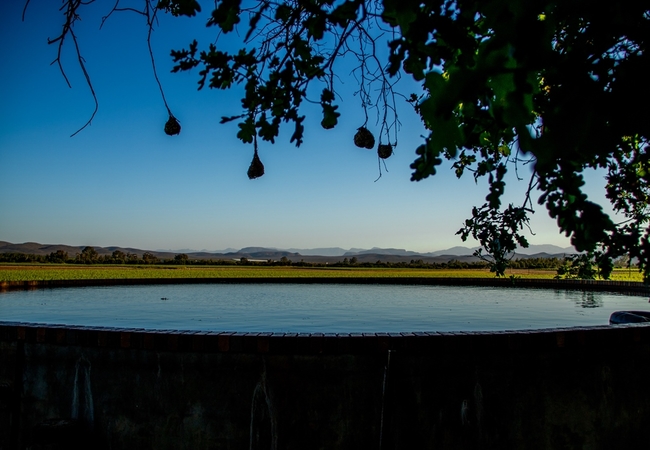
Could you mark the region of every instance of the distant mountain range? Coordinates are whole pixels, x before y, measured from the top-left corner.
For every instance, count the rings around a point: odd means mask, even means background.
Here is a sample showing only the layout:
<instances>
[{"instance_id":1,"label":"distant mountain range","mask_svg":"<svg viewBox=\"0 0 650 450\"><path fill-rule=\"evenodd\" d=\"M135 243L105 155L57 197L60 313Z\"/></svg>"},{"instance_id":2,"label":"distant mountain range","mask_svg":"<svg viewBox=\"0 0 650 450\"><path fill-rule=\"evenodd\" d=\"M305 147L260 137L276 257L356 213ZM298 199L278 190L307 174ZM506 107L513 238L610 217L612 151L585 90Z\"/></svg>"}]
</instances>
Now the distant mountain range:
<instances>
[{"instance_id":1,"label":"distant mountain range","mask_svg":"<svg viewBox=\"0 0 650 450\"><path fill-rule=\"evenodd\" d=\"M239 250L232 248L210 251L206 249L200 251L219 254L238 253L279 252L287 252L291 254L298 254L304 256L339 256L348 257L369 254L398 255L401 256L441 256L445 255L456 256L464 256L471 255L480 247L471 247L456 246L448 249L431 252L422 252L410 251L405 249L385 248L374 247L370 249L352 248L347 250L340 247L330 247L307 249L294 248L284 249L261 247L246 247ZM577 252L571 247L561 247L548 244L543 245L531 245L527 248L520 248L516 253L519 255L534 255L542 253L553 254L573 254ZM178 250L156 250L161 252L190 253L194 253L199 251L190 249L180 249Z\"/></svg>"},{"instance_id":2,"label":"distant mountain range","mask_svg":"<svg viewBox=\"0 0 650 450\"><path fill-rule=\"evenodd\" d=\"M302 260L306 262L336 262L344 258L356 257L359 262L375 262L379 260L386 262L408 262L413 259L421 259L426 262L446 262L453 259L464 261L474 261L478 259L472 254L478 247L473 248L458 246L443 250L421 253L404 249L386 248L358 249L360 248L345 249L337 247L306 249L283 249L260 247L246 247L238 250L230 248L218 251L197 251L189 249L175 250L146 250L114 246L106 247L93 246L99 255L109 255L117 250L127 253L132 253L142 256L144 252L149 252L162 259L170 259L180 253L185 253L192 259L239 259L243 257L250 259L273 260L278 260L285 257L295 262ZM73 246L57 244L41 244L32 242L16 244L0 240L0 253L21 253L45 255L61 250L67 252L72 258L76 254L81 252L85 246ZM541 257L560 257L577 252L571 247L562 248L554 245L532 245L528 248L518 250L515 256L520 258Z\"/></svg>"}]
</instances>

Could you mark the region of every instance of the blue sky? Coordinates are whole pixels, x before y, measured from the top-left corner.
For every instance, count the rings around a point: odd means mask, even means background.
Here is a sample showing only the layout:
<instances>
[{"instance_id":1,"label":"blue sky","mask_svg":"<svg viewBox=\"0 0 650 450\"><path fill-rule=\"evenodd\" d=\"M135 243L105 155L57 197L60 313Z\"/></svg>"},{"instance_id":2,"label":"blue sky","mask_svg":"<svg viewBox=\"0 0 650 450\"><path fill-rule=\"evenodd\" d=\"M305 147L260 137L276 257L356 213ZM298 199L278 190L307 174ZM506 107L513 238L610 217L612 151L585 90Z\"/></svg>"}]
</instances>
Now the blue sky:
<instances>
[{"instance_id":1,"label":"blue sky","mask_svg":"<svg viewBox=\"0 0 650 450\"><path fill-rule=\"evenodd\" d=\"M128 12L113 16L100 31L100 21L114 2L97 2L74 28L99 100L99 110L90 127L70 137L89 118L94 104L70 45L63 53L63 64L73 88L68 88L56 65L49 65L56 58L56 47L46 42L59 34L62 19L57 2L31 0L24 23L21 19L23 1L7 1L0 3L0 99L0 241L130 247L150 249L221 249L229 247L260 246L283 248L347 247L390 247L421 251L432 251L465 244L455 234L475 204L482 204L486 193L485 183L475 184L470 176L457 181L447 161L436 176L418 183L410 182L410 166L424 130L408 104L401 105L399 145L379 181L377 153L355 147L351 138L364 120L358 98L352 95L356 84L344 65L340 67L339 103L342 116L335 130L321 129L319 110L307 108L305 142L299 149L288 142L292 129L285 129L275 144L260 142L260 155L267 172L261 179L249 180L246 174L254 149L236 139L236 123L219 125L220 117L240 113L237 92L197 90L198 73L171 74L170 49L185 47L195 37L207 45L214 30L204 29L204 19L162 19L153 39L159 74L170 107L184 128L179 136L169 137L162 132L167 114L151 71L147 50L144 18ZM570 245L541 206L533 218L531 244ZM518 204L526 186L511 179L507 198ZM418 87L407 79L402 85L407 95ZM594 185L602 184L597 173L589 177Z\"/></svg>"}]
</instances>

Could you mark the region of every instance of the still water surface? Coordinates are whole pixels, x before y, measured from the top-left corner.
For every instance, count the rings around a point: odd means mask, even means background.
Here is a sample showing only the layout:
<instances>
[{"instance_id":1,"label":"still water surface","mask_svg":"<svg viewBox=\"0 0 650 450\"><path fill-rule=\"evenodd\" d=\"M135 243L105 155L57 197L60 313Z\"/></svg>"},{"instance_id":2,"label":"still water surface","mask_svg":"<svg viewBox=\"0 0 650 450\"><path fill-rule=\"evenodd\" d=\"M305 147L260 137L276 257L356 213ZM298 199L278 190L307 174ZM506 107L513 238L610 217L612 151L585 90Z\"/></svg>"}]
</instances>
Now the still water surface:
<instances>
[{"instance_id":1,"label":"still water surface","mask_svg":"<svg viewBox=\"0 0 650 450\"><path fill-rule=\"evenodd\" d=\"M423 331L480 331L546 328L608 324L610 314L617 310L647 310L649 306L647 297L611 293L531 289L501 289L485 287L367 285L238 284L123 286L49 289L0 293L0 321L14 321L55 324L185 330L264 332L386 332Z\"/></svg>"}]
</instances>

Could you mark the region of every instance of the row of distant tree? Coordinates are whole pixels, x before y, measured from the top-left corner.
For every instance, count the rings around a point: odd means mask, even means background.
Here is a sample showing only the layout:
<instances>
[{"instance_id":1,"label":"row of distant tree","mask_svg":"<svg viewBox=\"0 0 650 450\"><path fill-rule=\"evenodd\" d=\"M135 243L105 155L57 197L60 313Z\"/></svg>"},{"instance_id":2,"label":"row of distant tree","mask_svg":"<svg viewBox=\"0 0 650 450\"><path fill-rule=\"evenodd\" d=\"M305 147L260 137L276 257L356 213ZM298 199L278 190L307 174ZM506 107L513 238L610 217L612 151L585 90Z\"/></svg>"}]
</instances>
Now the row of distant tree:
<instances>
[{"instance_id":1,"label":"row of distant tree","mask_svg":"<svg viewBox=\"0 0 650 450\"><path fill-rule=\"evenodd\" d=\"M149 252L145 252L141 255L133 253L116 250L109 255L100 255L92 246L87 246L80 252L71 257L66 251L58 250L47 255L41 255L21 253L0 253L0 262L33 263L100 264L118 264L203 265L245 265L268 266L298 266L317 267L322 266L345 267L380 267L403 268L456 269L479 269L489 267L485 261L466 262L455 260L440 263L432 262L427 262L422 259L413 259L409 262L392 262L379 260L375 262L359 262L356 257L347 258L335 263L328 263L297 261L293 261L285 257L275 260L270 259L265 261L253 260L245 258L235 259L191 259L186 253L177 254L172 258L160 258ZM510 267L514 269L558 269L567 265L566 258L549 257L551 258L538 258L516 259L510 261Z\"/></svg>"},{"instance_id":2,"label":"row of distant tree","mask_svg":"<svg viewBox=\"0 0 650 450\"><path fill-rule=\"evenodd\" d=\"M285 257L275 260L253 260L243 257L239 259L191 259L186 253L177 254L172 258L160 258L149 252L145 252L141 255L117 250L110 255L101 255L92 247L88 246L72 257L67 252L60 250L44 255L17 253L0 253L0 262L21 263L93 264L169 265L231 265L264 266L331 267L404 268L433 269L483 269L490 268L489 262L481 261L466 262L455 260L441 263L427 262L422 259L413 259L409 262L392 262L379 260L375 262L359 262L356 257L346 258L335 263L307 262L303 260L295 262ZM590 254L578 254L562 258L552 257L544 258L542 257L510 260L509 267L513 269L554 269L557 273L556 278L571 278L594 279L600 276L600 269ZM631 267L629 258L625 257L615 260L615 267Z\"/></svg>"},{"instance_id":3,"label":"row of distant tree","mask_svg":"<svg viewBox=\"0 0 650 450\"><path fill-rule=\"evenodd\" d=\"M100 255L93 247L87 246L80 252L71 257L66 251L58 250L47 255L30 254L13 252L0 254L0 262L37 263L98 264L189 264L197 262L191 261L187 254L178 254L170 259L165 259L159 258L150 252L145 252L141 255L133 253L116 250L109 255Z\"/></svg>"}]
</instances>

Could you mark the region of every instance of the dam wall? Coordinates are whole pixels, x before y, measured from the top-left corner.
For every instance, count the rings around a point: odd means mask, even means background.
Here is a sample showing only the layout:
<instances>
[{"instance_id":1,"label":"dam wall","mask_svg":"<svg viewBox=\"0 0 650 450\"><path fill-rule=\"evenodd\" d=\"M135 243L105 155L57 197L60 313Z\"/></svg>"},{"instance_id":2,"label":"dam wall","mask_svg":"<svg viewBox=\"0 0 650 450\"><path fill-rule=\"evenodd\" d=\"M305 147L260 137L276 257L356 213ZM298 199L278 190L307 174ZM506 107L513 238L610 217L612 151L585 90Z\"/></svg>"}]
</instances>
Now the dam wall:
<instances>
[{"instance_id":1,"label":"dam wall","mask_svg":"<svg viewBox=\"0 0 650 450\"><path fill-rule=\"evenodd\" d=\"M0 322L0 449L253 449L552 449L647 449L650 418L650 327L642 325L584 327L530 331L433 333L308 334L160 331Z\"/></svg>"}]
</instances>

